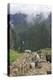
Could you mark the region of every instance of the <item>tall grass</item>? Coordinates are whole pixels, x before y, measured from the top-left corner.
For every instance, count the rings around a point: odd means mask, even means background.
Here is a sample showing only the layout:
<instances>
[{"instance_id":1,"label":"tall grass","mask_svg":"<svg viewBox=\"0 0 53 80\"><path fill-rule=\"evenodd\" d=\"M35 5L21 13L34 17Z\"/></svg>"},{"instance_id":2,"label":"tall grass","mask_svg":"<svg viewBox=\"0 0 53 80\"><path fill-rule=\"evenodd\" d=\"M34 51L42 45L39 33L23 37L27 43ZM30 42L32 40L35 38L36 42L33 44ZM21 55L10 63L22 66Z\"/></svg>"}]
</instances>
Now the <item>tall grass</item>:
<instances>
[{"instance_id":1,"label":"tall grass","mask_svg":"<svg viewBox=\"0 0 53 80\"><path fill-rule=\"evenodd\" d=\"M10 54L9 52L10 56L10 64L15 61L17 60L15 59L19 59L22 55L22 53L20 53L17 51L10 49Z\"/></svg>"}]
</instances>

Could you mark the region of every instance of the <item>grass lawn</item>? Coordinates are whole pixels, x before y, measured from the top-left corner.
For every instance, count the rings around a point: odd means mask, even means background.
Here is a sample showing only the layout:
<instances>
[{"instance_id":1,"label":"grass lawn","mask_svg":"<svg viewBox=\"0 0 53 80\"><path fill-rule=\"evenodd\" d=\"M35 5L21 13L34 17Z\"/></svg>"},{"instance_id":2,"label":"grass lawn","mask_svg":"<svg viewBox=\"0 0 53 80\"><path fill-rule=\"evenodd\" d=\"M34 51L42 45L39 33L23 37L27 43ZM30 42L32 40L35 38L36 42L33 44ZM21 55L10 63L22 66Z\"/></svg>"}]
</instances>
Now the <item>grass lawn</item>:
<instances>
[{"instance_id":1,"label":"grass lawn","mask_svg":"<svg viewBox=\"0 0 53 80\"><path fill-rule=\"evenodd\" d=\"M17 57L18 59L24 54L17 52L19 51L11 50L10 51L10 64L15 61L16 61Z\"/></svg>"}]
</instances>

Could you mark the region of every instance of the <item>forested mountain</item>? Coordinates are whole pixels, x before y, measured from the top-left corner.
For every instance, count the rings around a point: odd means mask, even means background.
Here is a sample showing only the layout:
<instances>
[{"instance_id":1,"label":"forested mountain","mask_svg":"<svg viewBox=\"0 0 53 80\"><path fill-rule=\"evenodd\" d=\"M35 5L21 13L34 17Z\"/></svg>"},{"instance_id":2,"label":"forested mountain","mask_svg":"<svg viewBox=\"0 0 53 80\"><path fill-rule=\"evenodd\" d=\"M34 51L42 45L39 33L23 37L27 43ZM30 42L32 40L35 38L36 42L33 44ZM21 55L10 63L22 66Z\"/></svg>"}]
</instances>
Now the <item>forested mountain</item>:
<instances>
[{"instance_id":1,"label":"forested mountain","mask_svg":"<svg viewBox=\"0 0 53 80\"><path fill-rule=\"evenodd\" d=\"M51 46L51 13L49 14L47 18L45 18L43 14L39 14L34 17L33 18L32 22L28 23L27 20L28 15L26 14L19 13L17 14L9 14L10 20L9 19L10 27L10 48L12 48L16 50L19 50L19 48L21 52L22 51L25 49L31 49L32 51L37 50L43 48L50 48Z\"/></svg>"},{"instance_id":2,"label":"forested mountain","mask_svg":"<svg viewBox=\"0 0 53 80\"><path fill-rule=\"evenodd\" d=\"M12 15L11 13L10 15L10 19L13 23L15 26L19 24L23 24L27 21L26 20L27 15L25 14L18 13L20 14L15 13L17 14Z\"/></svg>"}]
</instances>

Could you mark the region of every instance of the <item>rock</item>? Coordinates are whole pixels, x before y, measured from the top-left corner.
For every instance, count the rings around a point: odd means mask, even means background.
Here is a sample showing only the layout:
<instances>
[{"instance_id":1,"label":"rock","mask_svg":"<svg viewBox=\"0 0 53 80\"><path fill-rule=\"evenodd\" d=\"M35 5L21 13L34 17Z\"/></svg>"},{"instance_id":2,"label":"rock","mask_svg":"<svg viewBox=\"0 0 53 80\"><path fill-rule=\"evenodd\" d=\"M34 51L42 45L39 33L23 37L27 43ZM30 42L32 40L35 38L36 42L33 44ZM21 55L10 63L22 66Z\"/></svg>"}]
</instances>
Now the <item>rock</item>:
<instances>
[{"instance_id":1,"label":"rock","mask_svg":"<svg viewBox=\"0 0 53 80\"><path fill-rule=\"evenodd\" d=\"M19 69L15 68L11 71L11 75L16 76L18 74L18 70Z\"/></svg>"},{"instance_id":2,"label":"rock","mask_svg":"<svg viewBox=\"0 0 53 80\"><path fill-rule=\"evenodd\" d=\"M33 62L31 63L30 64L30 68L33 68L31 69L35 68L35 63Z\"/></svg>"},{"instance_id":3,"label":"rock","mask_svg":"<svg viewBox=\"0 0 53 80\"><path fill-rule=\"evenodd\" d=\"M51 71L47 71L47 74L51 74Z\"/></svg>"},{"instance_id":4,"label":"rock","mask_svg":"<svg viewBox=\"0 0 53 80\"><path fill-rule=\"evenodd\" d=\"M28 53L32 53L31 50L26 50L23 52Z\"/></svg>"},{"instance_id":5,"label":"rock","mask_svg":"<svg viewBox=\"0 0 53 80\"><path fill-rule=\"evenodd\" d=\"M51 64L51 55L46 55L46 60L50 62Z\"/></svg>"}]
</instances>

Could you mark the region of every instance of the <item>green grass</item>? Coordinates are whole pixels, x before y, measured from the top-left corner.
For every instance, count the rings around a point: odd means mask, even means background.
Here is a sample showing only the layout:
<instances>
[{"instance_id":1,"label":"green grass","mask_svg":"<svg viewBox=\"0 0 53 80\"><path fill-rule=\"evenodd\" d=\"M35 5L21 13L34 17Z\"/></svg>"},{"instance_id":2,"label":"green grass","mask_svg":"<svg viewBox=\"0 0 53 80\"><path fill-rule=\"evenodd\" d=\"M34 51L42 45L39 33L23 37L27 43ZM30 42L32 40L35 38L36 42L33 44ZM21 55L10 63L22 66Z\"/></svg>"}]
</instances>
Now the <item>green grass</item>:
<instances>
[{"instance_id":1,"label":"green grass","mask_svg":"<svg viewBox=\"0 0 53 80\"><path fill-rule=\"evenodd\" d=\"M15 61L17 60L15 59L19 59L23 54L18 52L19 51L11 50L10 51L10 64Z\"/></svg>"},{"instance_id":2,"label":"green grass","mask_svg":"<svg viewBox=\"0 0 53 80\"><path fill-rule=\"evenodd\" d=\"M52 53L52 52L51 48L43 48L45 49L41 49L36 52L40 55L42 55L40 54L44 55L44 56L49 54L50 56Z\"/></svg>"}]
</instances>

